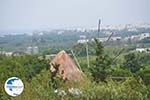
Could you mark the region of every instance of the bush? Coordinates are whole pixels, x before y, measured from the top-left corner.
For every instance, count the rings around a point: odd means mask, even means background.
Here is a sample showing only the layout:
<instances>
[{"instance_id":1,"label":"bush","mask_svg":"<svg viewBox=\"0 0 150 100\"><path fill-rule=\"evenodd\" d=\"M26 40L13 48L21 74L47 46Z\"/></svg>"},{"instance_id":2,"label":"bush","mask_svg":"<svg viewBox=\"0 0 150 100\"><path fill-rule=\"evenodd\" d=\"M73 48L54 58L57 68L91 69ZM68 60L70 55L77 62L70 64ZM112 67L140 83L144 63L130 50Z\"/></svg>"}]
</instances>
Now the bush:
<instances>
[{"instance_id":1,"label":"bush","mask_svg":"<svg viewBox=\"0 0 150 100\"><path fill-rule=\"evenodd\" d=\"M134 53L130 53L124 56L125 62L123 64L124 68L130 69L129 70L133 73L137 73L135 72L139 71L142 66L141 60L139 55L138 55Z\"/></svg>"},{"instance_id":2,"label":"bush","mask_svg":"<svg viewBox=\"0 0 150 100\"><path fill-rule=\"evenodd\" d=\"M150 65L148 66L147 66L139 71L137 74L138 75L142 78L145 83L145 84L149 85L150 83Z\"/></svg>"},{"instance_id":3,"label":"bush","mask_svg":"<svg viewBox=\"0 0 150 100\"><path fill-rule=\"evenodd\" d=\"M116 77L131 77L132 75L132 74L129 70L121 68L120 66L113 66L115 67L111 68L110 73L111 76Z\"/></svg>"}]
</instances>

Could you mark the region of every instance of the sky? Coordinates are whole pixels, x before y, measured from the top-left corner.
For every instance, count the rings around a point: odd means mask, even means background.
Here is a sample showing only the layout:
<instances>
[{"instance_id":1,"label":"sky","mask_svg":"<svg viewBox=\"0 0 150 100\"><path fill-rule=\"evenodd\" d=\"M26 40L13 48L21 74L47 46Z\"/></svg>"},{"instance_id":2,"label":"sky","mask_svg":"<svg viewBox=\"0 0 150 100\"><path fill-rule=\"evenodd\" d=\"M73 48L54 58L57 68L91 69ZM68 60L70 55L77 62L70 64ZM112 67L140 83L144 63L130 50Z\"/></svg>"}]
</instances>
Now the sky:
<instances>
[{"instance_id":1,"label":"sky","mask_svg":"<svg viewBox=\"0 0 150 100\"><path fill-rule=\"evenodd\" d=\"M87 28L96 27L97 25L98 19L101 19L103 25L112 25L121 24L144 23L150 23L150 0L0 0L0 32L21 32L37 30L51 29L55 29L76 28Z\"/></svg>"}]
</instances>

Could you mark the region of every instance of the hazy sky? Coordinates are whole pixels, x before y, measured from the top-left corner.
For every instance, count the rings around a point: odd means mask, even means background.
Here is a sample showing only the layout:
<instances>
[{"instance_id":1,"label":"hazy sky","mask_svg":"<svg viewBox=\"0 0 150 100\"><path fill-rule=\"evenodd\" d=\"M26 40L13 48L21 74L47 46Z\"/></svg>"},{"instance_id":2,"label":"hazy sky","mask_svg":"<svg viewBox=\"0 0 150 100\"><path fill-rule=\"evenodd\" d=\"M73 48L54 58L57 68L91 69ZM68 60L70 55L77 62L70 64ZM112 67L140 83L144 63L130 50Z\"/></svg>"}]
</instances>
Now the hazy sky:
<instances>
[{"instance_id":1,"label":"hazy sky","mask_svg":"<svg viewBox=\"0 0 150 100\"><path fill-rule=\"evenodd\" d=\"M150 23L150 0L0 0L0 32L23 31L39 29L54 29L63 28L78 27L87 28L92 27L96 27L98 19L101 18L102 20L102 24L117 24L134 23L145 22Z\"/></svg>"}]
</instances>

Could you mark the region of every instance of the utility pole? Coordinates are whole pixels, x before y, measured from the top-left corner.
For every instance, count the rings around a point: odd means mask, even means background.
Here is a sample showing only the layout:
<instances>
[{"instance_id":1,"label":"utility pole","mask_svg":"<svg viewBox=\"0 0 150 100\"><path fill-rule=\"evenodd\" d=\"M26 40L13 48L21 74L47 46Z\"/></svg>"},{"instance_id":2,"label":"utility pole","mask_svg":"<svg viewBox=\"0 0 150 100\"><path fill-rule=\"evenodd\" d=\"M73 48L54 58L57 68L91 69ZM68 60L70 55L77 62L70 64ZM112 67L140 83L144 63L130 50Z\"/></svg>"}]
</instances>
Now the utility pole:
<instances>
[{"instance_id":1,"label":"utility pole","mask_svg":"<svg viewBox=\"0 0 150 100\"><path fill-rule=\"evenodd\" d=\"M99 19L98 24L98 39L100 35L100 29L101 25L100 27L101 23L101 19Z\"/></svg>"},{"instance_id":2,"label":"utility pole","mask_svg":"<svg viewBox=\"0 0 150 100\"><path fill-rule=\"evenodd\" d=\"M87 60L87 67L89 68L90 67L89 62L89 58L88 47L88 43L87 42L89 41L86 41L86 48Z\"/></svg>"}]
</instances>

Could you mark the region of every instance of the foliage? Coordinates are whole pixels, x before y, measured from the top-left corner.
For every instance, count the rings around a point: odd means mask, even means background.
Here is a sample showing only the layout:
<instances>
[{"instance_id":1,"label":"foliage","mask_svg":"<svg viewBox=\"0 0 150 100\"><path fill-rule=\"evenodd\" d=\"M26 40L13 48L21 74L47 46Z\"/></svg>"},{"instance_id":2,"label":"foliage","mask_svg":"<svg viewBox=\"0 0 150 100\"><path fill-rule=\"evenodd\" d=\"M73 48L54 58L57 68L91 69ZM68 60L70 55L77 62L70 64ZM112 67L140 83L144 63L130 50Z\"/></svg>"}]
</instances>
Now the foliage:
<instances>
[{"instance_id":1,"label":"foliage","mask_svg":"<svg viewBox=\"0 0 150 100\"><path fill-rule=\"evenodd\" d=\"M140 70L140 71L136 74L140 76L145 83L145 84L149 85L147 84L150 84L150 65L146 66Z\"/></svg>"},{"instance_id":2,"label":"foliage","mask_svg":"<svg viewBox=\"0 0 150 100\"><path fill-rule=\"evenodd\" d=\"M51 84L49 84L51 74L46 70L42 70L42 71L33 78L32 78L30 82L24 81L25 87L25 89L21 95L14 98L12 97L8 97L8 95L5 96L9 98L12 100L31 100L31 98L37 100L37 99L40 100L74 100L78 99L79 100L102 100L100 99L107 100L149 100L149 91L147 87L143 84L142 80L137 80L137 79L133 77L129 77L127 78L123 81L117 82L119 81L114 81L110 78L108 78L106 79L106 83L102 82L96 83L89 79L90 78L85 77L85 80L83 80L79 82L73 82L75 81L65 83L60 81L60 86L62 86L58 89L61 90L65 91L66 94L65 95L53 92L55 91L51 86ZM68 91L70 88L74 88L79 89L80 93L81 94L73 94Z\"/></svg>"},{"instance_id":3,"label":"foliage","mask_svg":"<svg viewBox=\"0 0 150 100\"><path fill-rule=\"evenodd\" d=\"M111 61L109 57L106 55L104 55L104 48L101 42L97 39L95 39L95 48L96 60L93 66L91 67L90 68L92 75L95 81L97 81L97 82L101 80L102 81L104 81L107 76L108 72L107 74L107 69L110 68Z\"/></svg>"},{"instance_id":4,"label":"foliage","mask_svg":"<svg viewBox=\"0 0 150 100\"><path fill-rule=\"evenodd\" d=\"M120 48L121 47L108 47L107 52L102 43L96 39L94 44L95 48L90 51L95 52L95 54L91 53L89 57L90 63L90 67L88 70L87 66L86 57L83 49L81 52L82 56L78 56L78 60L85 75L84 80L78 81L62 81L59 77L55 77L54 82L52 79L53 74L49 70L49 60L40 59L36 56L31 55L15 56L7 57L9 56L0 55L0 100L29 100L33 99L38 100L91 100L143 100L149 100L150 96L150 59L149 61L150 55L146 53L127 53L131 50L127 50L125 55L121 54L114 63L112 63L113 59L112 59ZM22 79L22 80L25 85L24 91L21 95L16 97L12 97L8 96L4 90L3 86L6 79L13 76L16 76ZM55 53L61 49L53 48L43 52L44 56L46 54ZM73 94L68 91L72 88L78 90L77 94ZM58 35L54 35L58 40L62 41ZM114 79L114 77L117 78L121 77L122 79L118 80ZM82 45L76 48L79 49ZM55 85L58 87L54 89ZM51 37L47 37L48 40ZM63 39L67 41L67 38ZM55 41L54 39L49 41ZM57 94L55 90L55 89L57 89ZM91 48L91 43L90 46Z\"/></svg>"},{"instance_id":5,"label":"foliage","mask_svg":"<svg viewBox=\"0 0 150 100\"><path fill-rule=\"evenodd\" d=\"M123 64L124 67L128 69L132 72L135 73L140 70L141 66L142 67L141 63L140 59L141 60L139 56L134 53L130 53L124 56L125 62Z\"/></svg>"},{"instance_id":6,"label":"foliage","mask_svg":"<svg viewBox=\"0 0 150 100\"><path fill-rule=\"evenodd\" d=\"M123 67L117 66L112 68L111 67L110 75L114 77L131 77L132 75L132 74L129 70L125 69L121 68Z\"/></svg>"}]
</instances>

